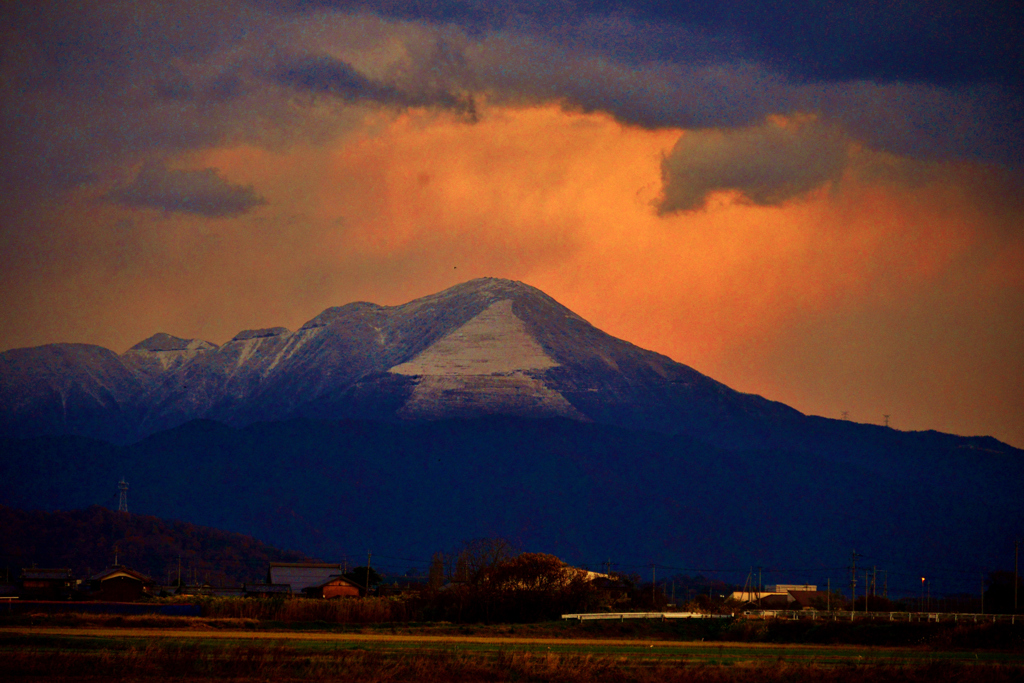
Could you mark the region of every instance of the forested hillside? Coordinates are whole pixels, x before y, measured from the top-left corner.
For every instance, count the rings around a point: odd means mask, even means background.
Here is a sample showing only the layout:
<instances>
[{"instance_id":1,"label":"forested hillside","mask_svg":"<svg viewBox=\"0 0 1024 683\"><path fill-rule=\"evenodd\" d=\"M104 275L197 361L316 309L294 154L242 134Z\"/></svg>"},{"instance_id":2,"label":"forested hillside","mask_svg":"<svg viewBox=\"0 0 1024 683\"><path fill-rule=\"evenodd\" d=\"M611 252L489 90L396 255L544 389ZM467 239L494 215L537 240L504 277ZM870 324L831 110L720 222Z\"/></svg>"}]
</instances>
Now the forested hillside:
<instances>
[{"instance_id":1,"label":"forested hillside","mask_svg":"<svg viewBox=\"0 0 1024 683\"><path fill-rule=\"evenodd\" d=\"M248 536L150 516L116 512L98 505L82 510L46 512L17 510L0 505L0 569L15 580L23 567L70 567L79 578L96 573L116 562L148 575L160 583L177 582L180 558L181 577L184 582L204 581L214 585L235 585L247 581L264 580L269 562L296 562L310 559L301 553L276 549Z\"/></svg>"}]
</instances>

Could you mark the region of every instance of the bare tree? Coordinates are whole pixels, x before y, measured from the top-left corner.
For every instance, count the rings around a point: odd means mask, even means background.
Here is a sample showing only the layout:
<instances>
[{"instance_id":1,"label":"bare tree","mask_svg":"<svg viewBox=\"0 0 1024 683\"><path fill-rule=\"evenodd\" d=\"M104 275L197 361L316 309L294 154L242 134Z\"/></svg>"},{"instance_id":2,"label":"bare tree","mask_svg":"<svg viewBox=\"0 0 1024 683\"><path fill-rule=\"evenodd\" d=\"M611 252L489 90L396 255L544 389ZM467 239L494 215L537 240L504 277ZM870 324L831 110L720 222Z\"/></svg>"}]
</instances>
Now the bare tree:
<instances>
[{"instance_id":1,"label":"bare tree","mask_svg":"<svg viewBox=\"0 0 1024 683\"><path fill-rule=\"evenodd\" d=\"M428 586L432 591L441 588L444 582L444 555L441 553L434 553L429 570Z\"/></svg>"},{"instance_id":2,"label":"bare tree","mask_svg":"<svg viewBox=\"0 0 1024 683\"><path fill-rule=\"evenodd\" d=\"M500 564L516 557L519 553L518 548L511 542L506 539L498 537L475 539L465 542L461 548L447 557L447 573L450 580L456 582L474 584L478 581L483 572Z\"/></svg>"}]
</instances>

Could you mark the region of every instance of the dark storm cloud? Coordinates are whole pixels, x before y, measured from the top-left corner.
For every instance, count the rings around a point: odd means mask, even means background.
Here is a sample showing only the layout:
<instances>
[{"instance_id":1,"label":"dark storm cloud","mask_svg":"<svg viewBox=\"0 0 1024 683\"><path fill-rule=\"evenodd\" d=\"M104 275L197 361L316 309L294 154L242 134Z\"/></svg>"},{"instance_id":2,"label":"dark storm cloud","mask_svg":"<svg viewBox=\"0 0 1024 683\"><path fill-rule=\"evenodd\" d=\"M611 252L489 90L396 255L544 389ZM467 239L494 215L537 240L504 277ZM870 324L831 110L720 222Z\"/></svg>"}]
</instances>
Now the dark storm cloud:
<instances>
[{"instance_id":1,"label":"dark storm cloud","mask_svg":"<svg viewBox=\"0 0 1024 683\"><path fill-rule=\"evenodd\" d=\"M323 140L335 125L286 97L297 92L332 98L341 103L375 103L391 108L433 107L475 118L474 96L499 104L558 102L569 109L608 113L624 123L650 128L722 129L751 127L773 114L815 113L869 147L925 159L966 159L1020 167L1024 102L1021 96L1021 3L857 3L856 10L836 3L708 2L633 2L445 0L359 0L332 2L237 0L178 2L2 3L0 17L0 192L13 200L106 178L120 166L224 143L278 144L296 136ZM370 69L342 54L352 40L351 26L373 15L387 19L381 33L406 50L405 62ZM317 46L305 46L310 26L322 28Z\"/></svg>"},{"instance_id":2,"label":"dark storm cloud","mask_svg":"<svg viewBox=\"0 0 1024 683\"><path fill-rule=\"evenodd\" d=\"M756 56L780 65L787 72L801 77L834 81L868 79L882 82L907 81L946 85L992 82L1018 88L1024 74L1021 34L1024 29L1024 5L1017 0L907 2L898 0L846 3L826 3L810 0L784 2L726 2L731 11L722 23L743 35Z\"/></svg>"},{"instance_id":3,"label":"dark storm cloud","mask_svg":"<svg viewBox=\"0 0 1024 683\"><path fill-rule=\"evenodd\" d=\"M183 212L212 217L225 217L244 213L255 207L266 203L251 186L232 185L222 178L215 169L189 170L171 170L160 164L149 164L142 168L136 178L129 184L111 191L106 197L109 201L132 207L161 209L170 212Z\"/></svg>"},{"instance_id":4,"label":"dark storm cloud","mask_svg":"<svg viewBox=\"0 0 1024 683\"><path fill-rule=\"evenodd\" d=\"M624 60L690 61L694 58L672 38L679 33L705 34L717 58L731 57L763 62L795 77L832 81L840 80L911 81L945 85L993 82L1016 88L1024 79L1024 50L1020 36L1024 34L1024 5L1017 0L909 2L894 0L848 3L821 2L817 0L721 0L712 3L701 0L648 0L620 1L562 0L557 2L478 0L294 0L274 4L299 9L327 8L370 11L393 18L460 24L472 32L518 29L528 24L554 32L575 34L575 38ZM640 41L596 31L588 40L572 28L597 23L610 18L629 21L651 28L650 40Z\"/></svg>"},{"instance_id":5,"label":"dark storm cloud","mask_svg":"<svg viewBox=\"0 0 1024 683\"><path fill-rule=\"evenodd\" d=\"M229 0L219 5L207 2L167 3L143 0L136 2L86 2L4 3L3 19L20 55L5 55L20 62L19 80L24 88L55 86L79 92L94 92L117 88L126 80L142 75L159 78L176 59L200 60L237 39L238 28L245 25L245 13Z\"/></svg>"},{"instance_id":6,"label":"dark storm cloud","mask_svg":"<svg viewBox=\"0 0 1024 683\"><path fill-rule=\"evenodd\" d=\"M816 123L788 124L770 122L761 127L726 131L704 131L684 134L662 162L663 196L658 209L661 214L702 209L709 193L722 190L737 190L747 202L758 205L776 205L806 193L830 181L839 180L847 161L847 142L841 135Z\"/></svg>"},{"instance_id":7,"label":"dark storm cloud","mask_svg":"<svg viewBox=\"0 0 1024 683\"><path fill-rule=\"evenodd\" d=\"M207 64L239 42L251 20L244 8L232 0L221 2L168 3L143 0L135 2L66 2L2 3L0 16L0 194L13 206L98 179L125 163L137 163L140 159L213 144L237 125L210 110L211 103L224 102L244 89L236 81Z\"/></svg>"},{"instance_id":8,"label":"dark storm cloud","mask_svg":"<svg viewBox=\"0 0 1024 683\"><path fill-rule=\"evenodd\" d=\"M392 106L403 107L430 106L474 115L474 105L470 97L457 95L442 89L408 90L366 78L345 62L328 56L298 58L279 65L272 77L280 84L300 90L332 96L349 101L370 101Z\"/></svg>"},{"instance_id":9,"label":"dark storm cloud","mask_svg":"<svg viewBox=\"0 0 1024 683\"><path fill-rule=\"evenodd\" d=\"M838 125L868 147L925 160L967 160L1021 166L1018 150L1024 143L1024 96L1014 77L1023 59L1016 32L1020 12L1005 2L965 9L944 1L924 6L880 2L857 9L813 3L752 3L727 0L723 3L471 2L300 2L303 8L361 10L420 24L433 23L442 32L462 31L446 51L458 55L456 70L422 52L408 68L427 77L443 76L447 91L484 93L494 102L560 101L569 109L607 112L625 123L650 128L673 127L705 129L748 127L774 114L815 113ZM375 93L379 101L401 102L393 91Z\"/></svg>"}]
</instances>

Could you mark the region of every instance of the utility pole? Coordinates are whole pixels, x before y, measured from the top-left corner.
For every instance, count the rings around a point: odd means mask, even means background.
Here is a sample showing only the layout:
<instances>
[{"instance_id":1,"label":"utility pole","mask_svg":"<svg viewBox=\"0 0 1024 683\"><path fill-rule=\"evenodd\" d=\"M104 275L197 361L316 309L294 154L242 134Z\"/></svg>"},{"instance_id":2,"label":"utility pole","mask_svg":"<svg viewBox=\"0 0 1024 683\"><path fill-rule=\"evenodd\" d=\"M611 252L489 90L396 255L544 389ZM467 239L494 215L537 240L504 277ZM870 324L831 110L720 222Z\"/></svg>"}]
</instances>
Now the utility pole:
<instances>
[{"instance_id":1,"label":"utility pole","mask_svg":"<svg viewBox=\"0 0 1024 683\"><path fill-rule=\"evenodd\" d=\"M1014 593L1014 613L1016 613L1018 609L1018 585L1019 581L1018 576L1018 562L1020 542L1018 538L1015 542L1015 550Z\"/></svg>"},{"instance_id":2,"label":"utility pole","mask_svg":"<svg viewBox=\"0 0 1024 683\"><path fill-rule=\"evenodd\" d=\"M980 592L981 608L980 613L984 615L984 574L983 571L980 575Z\"/></svg>"},{"instance_id":3,"label":"utility pole","mask_svg":"<svg viewBox=\"0 0 1024 683\"><path fill-rule=\"evenodd\" d=\"M856 557L858 556L856 552L852 550L851 555L851 614L855 609L855 600L856 594L855 592L857 579L856 578Z\"/></svg>"},{"instance_id":4,"label":"utility pole","mask_svg":"<svg viewBox=\"0 0 1024 683\"><path fill-rule=\"evenodd\" d=\"M656 598L656 583L655 564L653 563L651 564L652 572L652 610L657 606Z\"/></svg>"},{"instance_id":5,"label":"utility pole","mask_svg":"<svg viewBox=\"0 0 1024 683\"><path fill-rule=\"evenodd\" d=\"M365 579L365 591L366 589L365 597L369 597L369 585L370 573L371 559L372 553L368 550L368 556Z\"/></svg>"},{"instance_id":6,"label":"utility pole","mask_svg":"<svg viewBox=\"0 0 1024 683\"><path fill-rule=\"evenodd\" d=\"M761 578L762 567L758 565L758 588L757 592L758 608L761 609L762 576Z\"/></svg>"}]
</instances>

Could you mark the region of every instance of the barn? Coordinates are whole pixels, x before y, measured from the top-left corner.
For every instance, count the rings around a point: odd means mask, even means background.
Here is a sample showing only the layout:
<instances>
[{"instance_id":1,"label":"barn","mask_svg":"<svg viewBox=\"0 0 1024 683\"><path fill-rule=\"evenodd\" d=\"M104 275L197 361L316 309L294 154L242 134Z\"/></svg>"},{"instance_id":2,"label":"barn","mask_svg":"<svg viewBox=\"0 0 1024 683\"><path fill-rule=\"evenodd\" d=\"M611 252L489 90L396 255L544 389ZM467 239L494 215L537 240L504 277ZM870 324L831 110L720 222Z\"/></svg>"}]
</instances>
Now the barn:
<instances>
[{"instance_id":1,"label":"barn","mask_svg":"<svg viewBox=\"0 0 1024 683\"><path fill-rule=\"evenodd\" d=\"M358 585L347 579L342 576L336 576L329 579L321 585L307 587L304 591L308 597L319 598L327 598L360 597L362 590Z\"/></svg>"},{"instance_id":2,"label":"barn","mask_svg":"<svg viewBox=\"0 0 1024 683\"><path fill-rule=\"evenodd\" d=\"M22 568L21 581L22 597L34 600L53 600L70 599L73 587L72 572L70 568L32 568Z\"/></svg>"},{"instance_id":3,"label":"barn","mask_svg":"<svg viewBox=\"0 0 1024 683\"><path fill-rule=\"evenodd\" d=\"M117 564L91 577L90 582L91 591L90 598L96 600L118 602L131 602L152 594L153 582L150 578L138 572Z\"/></svg>"},{"instance_id":4,"label":"barn","mask_svg":"<svg viewBox=\"0 0 1024 683\"><path fill-rule=\"evenodd\" d=\"M342 565L326 563L270 563L268 571L267 584L285 584L290 585L292 594L300 594L305 592L307 588L322 586L331 579L341 577L344 573Z\"/></svg>"}]
</instances>

